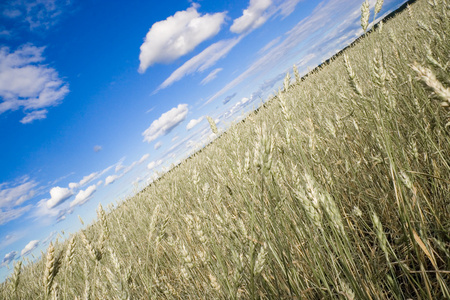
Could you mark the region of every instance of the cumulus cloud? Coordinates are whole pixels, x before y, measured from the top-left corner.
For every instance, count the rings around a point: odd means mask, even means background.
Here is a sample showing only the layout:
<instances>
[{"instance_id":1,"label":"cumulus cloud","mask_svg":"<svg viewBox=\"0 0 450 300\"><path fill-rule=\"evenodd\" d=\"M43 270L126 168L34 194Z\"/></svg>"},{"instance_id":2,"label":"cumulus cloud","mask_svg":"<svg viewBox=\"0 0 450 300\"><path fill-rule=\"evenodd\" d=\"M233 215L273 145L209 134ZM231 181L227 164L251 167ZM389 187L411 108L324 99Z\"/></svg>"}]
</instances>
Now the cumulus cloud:
<instances>
[{"instance_id":1,"label":"cumulus cloud","mask_svg":"<svg viewBox=\"0 0 450 300\"><path fill-rule=\"evenodd\" d=\"M247 31L252 30L257 28L266 22L268 16L264 14L269 7L273 2L270 0L250 0L249 7L243 11L243 15L240 17L234 20L232 26L230 27L230 31L239 34Z\"/></svg>"},{"instance_id":2,"label":"cumulus cloud","mask_svg":"<svg viewBox=\"0 0 450 300\"><path fill-rule=\"evenodd\" d=\"M61 80L56 70L45 65L40 64L44 59L42 55L45 47L36 47L28 44L19 48L14 52L10 52L10 48L4 47L0 48L0 114L10 111L14 111L22 108L26 116L20 121L25 124L33 122L34 120L45 119L48 112L45 108L59 105L69 91L68 84Z\"/></svg>"},{"instance_id":3,"label":"cumulus cloud","mask_svg":"<svg viewBox=\"0 0 450 300\"><path fill-rule=\"evenodd\" d=\"M46 204L49 209L53 208L59 205L65 201L73 195L72 191L70 189L66 188L62 188L58 186L53 188L50 191L51 198L50 199L46 201Z\"/></svg>"},{"instance_id":4,"label":"cumulus cloud","mask_svg":"<svg viewBox=\"0 0 450 300\"><path fill-rule=\"evenodd\" d=\"M144 141L149 143L161 136L166 135L183 121L184 121L187 115L188 111L188 104L179 104L179 105L166 112L161 115L159 119L153 121L149 128L146 129L142 134L144 137Z\"/></svg>"},{"instance_id":5,"label":"cumulus cloud","mask_svg":"<svg viewBox=\"0 0 450 300\"><path fill-rule=\"evenodd\" d=\"M154 145L154 149L157 150L162 146L162 142L158 141L160 142L158 142Z\"/></svg>"},{"instance_id":6,"label":"cumulus cloud","mask_svg":"<svg viewBox=\"0 0 450 300\"><path fill-rule=\"evenodd\" d=\"M204 116L199 117L201 118L195 119L190 120L186 127L187 130L190 130L191 129L201 122L204 118Z\"/></svg>"},{"instance_id":7,"label":"cumulus cloud","mask_svg":"<svg viewBox=\"0 0 450 300\"><path fill-rule=\"evenodd\" d=\"M225 13L206 14L202 15L197 11L197 4L184 11L178 11L174 15L167 18L166 20L154 23L147 34L144 42L140 48L141 51L139 57L140 61L139 72L142 73L150 66L156 63L164 63L171 62L184 55L190 52L198 45L204 41L216 35L220 30L220 28L224 21Z\"/></svg>"},{"instance_id":8,"label":"cumulus cloud","mask_svg":"<svg viewBox=\"0 0 450 300\"><path fill-rule=\"evenodd\" d=\"M226 56L233 47L237 45L242 38L242 36L232 39L222 40L211 45L204 50L199 54L195 56L186 62L180 67L176 70L161 84L155 92L160 90L166 88L171 85L175 82L181 80L185 76L197 72L202 72L213 66L218 60Z\"/></svg>"},{"instance_id":9,"label":"cumulus cloud","mask_svg":"<svg viewBox=\"0 0 450 300\"><path fill-rule=\"evenodd\" d=\"M27 255L36 248L39 244L39 240L32 240L23 248L21 252L21 256L23 256Z\"/></svg>"},{"instance_id":10,"label":"cumulus cloud","mask_svg":"<svg viewBox=\"0 0 450 300\"><path fill-rule=\"evenodd\" d=\"M17 254L17 252L16 251L12 251L8 253L7 253L2 261L1 266L5 266L9 264L12 260L13 261Z\"/></svg>"},{"instance_id":11,"label":"cumulus cloud","mask_svg":"<svg viewBox=\"0 0 450 300\"><path fill-rule=\"evenodd\" d=\"M105 183L105 187L106 186L116 181L119 177L118 175L111 175L107 177L106 177L105 181L104 185Z\"/></svg>"},{"instance_id":12,"label":"cumulus cloud","mask_svg":"<svg viewBox=\"0 0 450 300\"><path fill-rule=\"evenodd\" d=\"M81 205L88 201L96 190L97 188L97 186L95 184L90 186L85 190L83 190L79 191L74 200L70 203L70 207L73 207L77 205Z\"/></svg>"},{"instance_id":13,"label":"cumulus cloud","mask_svg":"<svg viewBox=\"0 0 450 300\"><path fill-rule=\"evenodd\" d=\"M222 68L216 68L216 69L210 72L201 82L202 85L204 85L208 83L216 78L218 73L224 69Z\"/></svg>"}]
</instances>

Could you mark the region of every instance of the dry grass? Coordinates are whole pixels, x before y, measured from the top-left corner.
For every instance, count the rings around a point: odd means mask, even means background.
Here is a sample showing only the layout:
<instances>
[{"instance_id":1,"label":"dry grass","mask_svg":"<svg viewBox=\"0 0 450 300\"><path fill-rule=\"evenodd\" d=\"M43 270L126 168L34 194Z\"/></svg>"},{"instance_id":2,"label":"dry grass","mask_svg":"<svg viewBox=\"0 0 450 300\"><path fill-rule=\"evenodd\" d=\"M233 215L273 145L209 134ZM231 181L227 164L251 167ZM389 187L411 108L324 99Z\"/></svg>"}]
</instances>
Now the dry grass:
<instances>
[{"instance_id":1,"label":"dry grass","mask_svg":"<svg viewBox=\"0 0 450 300\"><path fill-rule=\"evenodd\" d=\"M363 38L360 42L302 80L295 71L295 84L289 85L290 77L286 80L283 91L242 122L232 127L207 147L119 206L106 212L99 207L99 221L64 243L52 245L45 259L18 269L1 287L0 298L35 299L57 298L62 299L284 299L449 299L450 265L450 144L448 104L450 32L449 5L446 0L420 1ZM64 252L66 259L59 259Z\"/></svg>"}]
</instances>

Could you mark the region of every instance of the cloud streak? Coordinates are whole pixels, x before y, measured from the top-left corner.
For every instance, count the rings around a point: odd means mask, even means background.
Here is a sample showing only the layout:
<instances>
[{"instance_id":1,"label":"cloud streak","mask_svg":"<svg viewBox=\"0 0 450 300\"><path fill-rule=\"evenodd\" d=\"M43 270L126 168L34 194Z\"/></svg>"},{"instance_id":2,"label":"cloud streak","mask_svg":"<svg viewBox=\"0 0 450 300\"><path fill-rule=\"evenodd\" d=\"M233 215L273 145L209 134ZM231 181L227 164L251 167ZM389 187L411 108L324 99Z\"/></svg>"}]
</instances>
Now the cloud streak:
<instances>
[{"instance_id":1,"label":"cloud streak","mask_svg":"<svg viewBox=\"0 0 450 300\"><path fill-rule=\"evenodd\" d=\"M159 86L155 93L162 89L164 89L188 75L198 72L202 72L216 64L217 61L224 57L230 52L233 47L237 45L242 38L242 36L232 39L222 40L211 45L204 50L199 54L195 56L186 62L180 67L176 70Z\"/></svg>"},{"instance_id":2,"label":"cloud streak","mask_svg":"<svg viewBox=\"0 0 450 300\"><path fill-rule=\"evenodd\" d=\"M212 71L201 81L201 85L204 85L208 83L216 78L218 73L224 69L222 68L217 68Z\"/></svg>"}]
</instances>

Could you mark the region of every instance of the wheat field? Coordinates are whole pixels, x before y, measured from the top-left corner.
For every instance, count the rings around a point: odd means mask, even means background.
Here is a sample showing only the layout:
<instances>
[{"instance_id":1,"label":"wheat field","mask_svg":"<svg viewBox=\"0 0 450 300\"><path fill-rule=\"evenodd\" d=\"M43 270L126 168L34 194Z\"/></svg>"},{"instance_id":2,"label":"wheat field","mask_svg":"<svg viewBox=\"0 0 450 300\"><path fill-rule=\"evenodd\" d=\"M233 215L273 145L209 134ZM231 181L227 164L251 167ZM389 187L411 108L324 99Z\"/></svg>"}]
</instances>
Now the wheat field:
<instances>
[{"instance_id":1,"label":"wheat field","mask_svg":"<svg viewBox=\"0 0 450 300\"><path fill-rule=\"evenodd\" d=\"M362 39L302 79L294 66L293 75L287 74L282 88L259 109L223 133L213 142L134 196L116 207L98 208L98 221L63 242L52 244L40 260L26 265L16 264L14 272L0 287L0 299L450 299L450 24L448 0L418 0L394 17L374 27L374 14L381 9L382 1L378 0L373 12L366 2L362 4L361 25L366 33Z\"/></svg>"}]
</instances>

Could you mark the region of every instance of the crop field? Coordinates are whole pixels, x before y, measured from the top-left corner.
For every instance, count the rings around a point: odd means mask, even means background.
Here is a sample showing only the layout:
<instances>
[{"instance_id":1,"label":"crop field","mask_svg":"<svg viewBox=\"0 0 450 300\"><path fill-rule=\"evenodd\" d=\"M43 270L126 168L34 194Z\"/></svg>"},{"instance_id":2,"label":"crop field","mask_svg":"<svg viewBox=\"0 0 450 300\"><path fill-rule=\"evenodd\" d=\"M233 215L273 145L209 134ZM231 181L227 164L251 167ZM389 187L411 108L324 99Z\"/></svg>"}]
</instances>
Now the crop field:
<instances>
[{"instance_id":1,"label":"crop field","mask_svg":"<svg viewBox=\"0 0 450 300\"><path fill-rule=\"evenodd\" d=\"M373 28L374 12L362 5L362 27L369 31L361 40L302 79L295 68L292 77L288 74L281 89L257 111L229 129L201 151L183 162L139 193L116 207L98 208L98 221L65 241L50 245L42 259L26 265L16 264L14 272L0 287L0 299L450 299L450 3L446 0L418 0L392 18Z\"/></svg>"}]
</instances>

